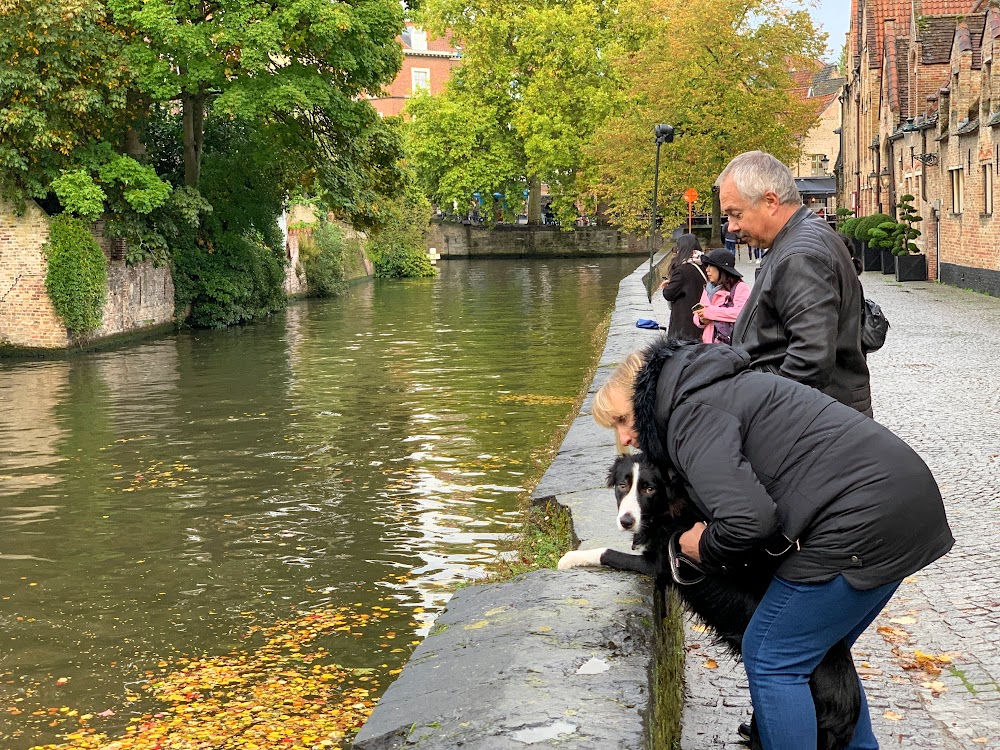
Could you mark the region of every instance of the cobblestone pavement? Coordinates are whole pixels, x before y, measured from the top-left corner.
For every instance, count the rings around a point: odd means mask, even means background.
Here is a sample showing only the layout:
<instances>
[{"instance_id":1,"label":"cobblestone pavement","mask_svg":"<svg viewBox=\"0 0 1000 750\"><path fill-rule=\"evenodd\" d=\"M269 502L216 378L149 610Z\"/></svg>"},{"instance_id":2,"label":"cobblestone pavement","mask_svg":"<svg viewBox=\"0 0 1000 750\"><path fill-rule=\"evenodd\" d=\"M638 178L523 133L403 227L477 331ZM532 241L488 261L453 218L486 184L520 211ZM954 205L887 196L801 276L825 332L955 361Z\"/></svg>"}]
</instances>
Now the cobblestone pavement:
<instances>
[{"instance_id":1,"label":"cobblestone pavement","mask_svg":"<svg viewBox=\"0 0 1000 750\"><path fill-rule=\"evenodd\" d=\"M880 303L891 323L886 346L869 357L876 419L909 442L928 463L940 484L956 544L951 554L906 580L880 617L855 645L855 660L862 675L877 736L883 748L1000 749L1000 536L1000 299L934 283L897 283L893 276L867 272L862 277L866 295ZM734 728L748 716L750 706L744 669L713 645L693 620L687 630L686 704L682 750L740 747ZM670 312L659 295L654 300L654 315L665 325ZM749 281L753 279L753 268L742 259L740 267Z\"/></svg>"}]
</instances>

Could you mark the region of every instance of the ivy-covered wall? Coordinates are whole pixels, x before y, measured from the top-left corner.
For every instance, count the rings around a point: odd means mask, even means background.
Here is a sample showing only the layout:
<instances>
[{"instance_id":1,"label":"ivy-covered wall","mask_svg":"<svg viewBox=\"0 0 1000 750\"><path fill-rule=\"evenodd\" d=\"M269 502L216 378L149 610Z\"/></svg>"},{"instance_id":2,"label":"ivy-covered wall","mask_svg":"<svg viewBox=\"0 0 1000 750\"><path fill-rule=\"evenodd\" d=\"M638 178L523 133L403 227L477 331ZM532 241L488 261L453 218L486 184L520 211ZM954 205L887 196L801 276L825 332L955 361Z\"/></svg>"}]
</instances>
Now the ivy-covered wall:
<instances>
[{"instance_id":1,"label":"ivy-covered wall","mask_svg":"<svg viewBox=\"0 0 1000 750\"><path fill-rule=\"evenodd\" d=\"M47 263L43 249L50 237L50 218L34 203L29 201L24 212L19 215L11 205L0 202L0 351L55 350L96 343L110 337L137 332L171 323L174 315L174 288L169 268L154 268L148 263L130 267L121 260L111 261L108 266L108 291L99 327L85 334L73 335L56 312L46 288ZM95 231L94 237L107 255L109 247L99 231Z\"/></svg>"}]
</instances>

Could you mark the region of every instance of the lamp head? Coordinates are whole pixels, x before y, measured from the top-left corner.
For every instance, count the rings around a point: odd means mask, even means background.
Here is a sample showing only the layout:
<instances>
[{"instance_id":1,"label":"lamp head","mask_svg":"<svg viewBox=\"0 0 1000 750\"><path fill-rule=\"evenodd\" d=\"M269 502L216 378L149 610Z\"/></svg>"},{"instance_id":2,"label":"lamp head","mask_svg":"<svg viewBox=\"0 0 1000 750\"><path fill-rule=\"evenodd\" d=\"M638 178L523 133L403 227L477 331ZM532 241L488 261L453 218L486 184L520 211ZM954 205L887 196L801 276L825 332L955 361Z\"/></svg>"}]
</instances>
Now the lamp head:
<instances>
[{"instance_id":1,"label":"lamp head","mask_svg":"<svg viewBox=\"0 0 1000 750\"><path fill-rule=\"evenodd\" d=\"M674 136L674 127L668 124L658 124L654 126L654 135L657 144L673 142Z\"/></svg>"}]
</instances>

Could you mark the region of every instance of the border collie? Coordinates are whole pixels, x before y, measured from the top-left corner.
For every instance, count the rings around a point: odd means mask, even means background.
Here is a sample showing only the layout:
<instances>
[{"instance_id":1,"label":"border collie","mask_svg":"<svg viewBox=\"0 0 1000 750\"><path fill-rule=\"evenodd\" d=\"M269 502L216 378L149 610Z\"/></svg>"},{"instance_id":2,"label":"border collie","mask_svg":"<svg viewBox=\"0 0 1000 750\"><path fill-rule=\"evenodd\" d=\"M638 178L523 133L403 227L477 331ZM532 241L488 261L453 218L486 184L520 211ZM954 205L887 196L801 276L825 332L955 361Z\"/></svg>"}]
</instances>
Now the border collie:
<instances>
[{"instance_id":1,"label":"border collie","mask_svg":"<svg viewBox=\"0 0 1000 750\"><path fill-rule=\"evenodd\" d=\"M694 562L680 556L676 537L699 520L690 508L680 482L665 480L659 469L641 455L618 456L609 470L607 484L614 488L618 509L617 525L619 529L633 534L633 549L641 549L641 554L631 554L607 548L567 552L559 561L559 569L587 566L601 566L642 573L654 577L658 586L672 586L684 602L716 635L737 658L741 655L742 637L757 606L770 583L780 559L764 553L727 574L705 574ZM847 746L853 734L860 710L860 685L849 647L842 640L830 650L812 674L809 682L816 708L818 727L818 750L839 750ZM752 721L750 745L753 750L762 748L756 723Z\"/></svg>"}]
</instances>

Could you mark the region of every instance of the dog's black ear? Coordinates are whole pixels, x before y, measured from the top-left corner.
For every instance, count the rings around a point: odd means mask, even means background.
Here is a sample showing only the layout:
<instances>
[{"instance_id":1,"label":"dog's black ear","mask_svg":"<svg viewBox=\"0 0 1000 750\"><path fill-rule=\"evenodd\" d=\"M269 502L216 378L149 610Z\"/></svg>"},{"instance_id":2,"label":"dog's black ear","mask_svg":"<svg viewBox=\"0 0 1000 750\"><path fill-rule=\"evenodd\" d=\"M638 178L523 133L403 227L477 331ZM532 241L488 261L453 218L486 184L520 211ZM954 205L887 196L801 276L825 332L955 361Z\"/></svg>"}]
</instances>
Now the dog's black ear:
<instances>
[{"instance_id":1,"label":"dog's black ear","mask_svg":"<svg viewBox=\"0 0 1000 750\"><path fill-rule=\"evenodd\" d=\"M617 476L621 466L628 461L628 457L625 455L618 455L614 462L610 466L606 480L606 486L609 488L614 488L617 483Z\"/></svg>"}]
</instances>

